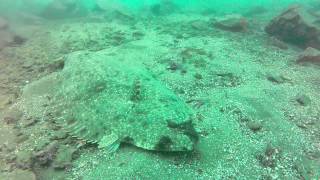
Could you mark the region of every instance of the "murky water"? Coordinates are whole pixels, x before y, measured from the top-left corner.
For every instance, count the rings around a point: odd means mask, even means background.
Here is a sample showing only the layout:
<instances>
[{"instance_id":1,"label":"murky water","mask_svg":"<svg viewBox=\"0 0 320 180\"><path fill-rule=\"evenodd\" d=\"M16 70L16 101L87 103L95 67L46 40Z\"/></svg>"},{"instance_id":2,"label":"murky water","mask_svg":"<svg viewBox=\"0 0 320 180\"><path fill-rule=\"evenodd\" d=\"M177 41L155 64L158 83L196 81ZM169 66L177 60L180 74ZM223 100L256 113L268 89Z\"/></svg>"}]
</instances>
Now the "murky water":
<instances>
[{"instance_id":1,"label":"murky water","mask_svg":"<svg viewBox=\"0 0 320 180\"><path fill-rule=\"evenodd\" d=\"M19 0L0 0L0 180L12 180L83 179L87 180L110 179L320 179L320 103L319 99L320 81L320 1L284 0L280 1L262 0L256 1L174 0Z\"/></svg>"}]
</instances>

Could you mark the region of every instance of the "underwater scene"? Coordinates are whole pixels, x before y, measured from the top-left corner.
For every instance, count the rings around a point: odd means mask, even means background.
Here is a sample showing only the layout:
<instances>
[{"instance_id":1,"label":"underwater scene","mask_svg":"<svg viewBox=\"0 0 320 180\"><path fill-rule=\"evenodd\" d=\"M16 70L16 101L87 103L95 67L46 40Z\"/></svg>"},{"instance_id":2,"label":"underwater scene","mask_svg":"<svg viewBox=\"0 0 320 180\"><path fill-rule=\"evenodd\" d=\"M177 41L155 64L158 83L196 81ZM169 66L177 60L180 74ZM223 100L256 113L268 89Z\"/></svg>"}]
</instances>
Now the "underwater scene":
<instances>
[{"instance_id":1,"label":"underwater scene","mask_svg":"<svg viewBox=\"0 0 320 180\"><path fill-rule=\"evenodd\" d=\"M0 180L113 180L117 179L136 180L312 180L320 180L320 0L0 0Z\"/></svg>"}]
</instances>

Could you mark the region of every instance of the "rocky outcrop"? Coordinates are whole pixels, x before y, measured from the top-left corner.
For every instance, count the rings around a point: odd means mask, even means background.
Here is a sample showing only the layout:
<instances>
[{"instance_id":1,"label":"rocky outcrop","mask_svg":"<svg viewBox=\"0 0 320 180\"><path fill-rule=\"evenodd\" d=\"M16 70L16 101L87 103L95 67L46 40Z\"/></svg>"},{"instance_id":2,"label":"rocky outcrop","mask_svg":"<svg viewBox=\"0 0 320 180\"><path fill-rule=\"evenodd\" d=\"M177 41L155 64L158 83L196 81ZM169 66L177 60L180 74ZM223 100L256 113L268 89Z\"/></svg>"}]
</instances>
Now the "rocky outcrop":
<instances>
[{"instance_id":1,"label":"rocky outcrop","mask_svg":"<svg viewBox=\"0 0 320 180\"><path fill-rule=\"evenodd\" d=\"M230 15L229 15L219 18L217 18L213 19L213 26L220 29L227 31L236 32L246 32L248 28L248 22L245 18L240 15L234 14Z\"/></svg>"},{"instance_id":2,"label":"rocky outcrop","mask_svg":"<svg viewBox=\"0 0 320 180\"><path fill-rule=\"evenodd\" d=\"M297 63L302 64L310 63L315 64L316 64L320 65L320 50L318 50L314 48L308 47L310 48L307 48L304 52L300 54L297 60Z\"/></svg>"},{"instance_id":3,"label":"rocky outcrop","mask_svg":"<svg viewBox=\"0 0 320 180\"><path fill-rule=\"evenodd\" d=\"M265 31L269 34L281 40L298 46L302 48L312 47L315 48L320 49L320 29L308 21L311 19L305 14L301 8L297 7L291 7L276 17L266 26Z\"/></svg>"}]
</instances>

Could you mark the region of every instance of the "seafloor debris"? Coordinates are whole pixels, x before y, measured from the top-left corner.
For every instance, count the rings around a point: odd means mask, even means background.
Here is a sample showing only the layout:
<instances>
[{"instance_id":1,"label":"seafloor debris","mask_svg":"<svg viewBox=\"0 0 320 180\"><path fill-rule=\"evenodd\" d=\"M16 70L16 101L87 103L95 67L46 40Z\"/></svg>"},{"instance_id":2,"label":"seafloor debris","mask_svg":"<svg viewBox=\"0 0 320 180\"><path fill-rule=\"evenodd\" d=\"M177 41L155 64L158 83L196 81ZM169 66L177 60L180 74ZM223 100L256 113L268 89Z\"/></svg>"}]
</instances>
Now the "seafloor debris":
<instances>
[{"instance_id":1,"label":"seafloor debris","mask_svg":"<svg viewBox=\"0 0 320 180\"><path fill-rule=\"evenodd\" d=\"M319 64L320 66L320 51L316 49L310 47L308 48L304 51L304 52L300 54L298 58L297 63L303 64L308 63Z\"/></svg>"},{"instance_id":2,"label":"seafloor debris","mask_svg":"<svg viewBox=\"0 0 320 180\"><path fill-rule=\"evenodd\" d=\"M308 22L308 18L307 18L299 7L291 7L275 18L266 26L265 31L269 34L277 38L286 42L291 43L303 48L312 47L320 49L319 29L315 26Z\"/></svg>"},{"instance_id":3,"label":"seafloor debris","mask_svg":"<svg viewBox=\"0 0 320 180\"><path fill-rule=\"evenodd\" d=\"M233 15L227 15L223 17L219 18L215 18L213 21L213 26L223 30L235 32L246 32L248 28L248 21L243 16L235 14L231 14Z\"/></svg>"},{"instance_id":4,"label":"seafloor debris","mask_svg":"<svg viewBox=\"0 0 320 180\"><path fill-rule=\"evenodd\" d=\"M197 134L192 125L192 119L193 113L184 102L157 80L142 66L137 65L135 61L125 61L120 57L103 53L104 52L97 53L79 52L69 55L62 71L55 73L29 85L25 88L22 102L24 110L31 116L43 116L43 112L49 112L55 115L57 122L61 123L71 134L81 139L109 146L112 149L122 142L126 142L148 150L167 151L188 151L193 150L196 140ZM182 128L173 128L166 123L169 121L178 125L182 125L188 122L186 129ZM97 92L97 86L102 88ZM43 104L50 105L44 107Z\"/></svg>"}]
</instances>

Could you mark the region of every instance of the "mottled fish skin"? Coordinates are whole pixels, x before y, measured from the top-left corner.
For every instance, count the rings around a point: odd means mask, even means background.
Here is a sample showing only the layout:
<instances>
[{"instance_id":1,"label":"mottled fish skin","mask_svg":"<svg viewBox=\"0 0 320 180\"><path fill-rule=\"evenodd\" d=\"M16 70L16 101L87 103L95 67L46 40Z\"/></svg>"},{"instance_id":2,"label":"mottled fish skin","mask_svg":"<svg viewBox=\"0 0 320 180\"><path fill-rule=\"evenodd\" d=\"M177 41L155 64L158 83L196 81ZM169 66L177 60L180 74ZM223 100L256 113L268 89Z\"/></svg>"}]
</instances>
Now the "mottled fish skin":
<instances>
[{"instance_id":1,"label":"mottled fish skin","mask_svg":"<svg viewBox=\"0 0 320 180\"><path fill-rule=\"evenodd\" d=\"M189 151L193 150L198 137L192 123L193 113L191 109L176 95L163 84L159 81L145 68L132 60L119 57L100 52L79 52L69 55L66 59L64 69L60 72L51 75L33 83L24 89L24 94L35 91L34 87L39 88L45 82L51 79L56 83L52 83L53 87L45 87L55 91L50 92L50 105L47 111L51 111L55 116L56 121L63 125L71 134L77 137L88 141L106 145L111 144L116 141L121 142L126 142L147 150L164 151ZM44 94L35 94L33 98L23 96L27 106L33 105L33 101L43 98ZM27 112L34 108L25 108Z\"/></svg>"}]
</instances>

